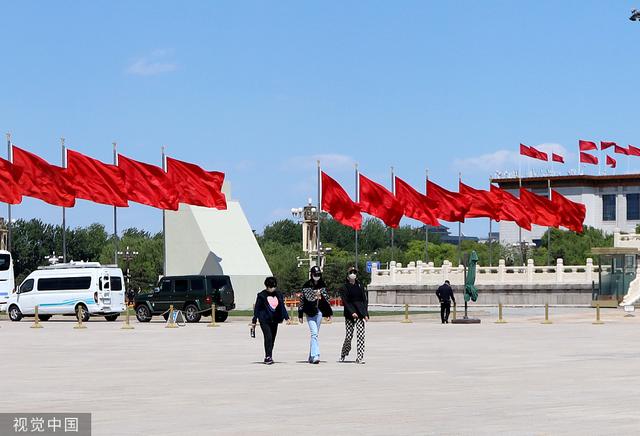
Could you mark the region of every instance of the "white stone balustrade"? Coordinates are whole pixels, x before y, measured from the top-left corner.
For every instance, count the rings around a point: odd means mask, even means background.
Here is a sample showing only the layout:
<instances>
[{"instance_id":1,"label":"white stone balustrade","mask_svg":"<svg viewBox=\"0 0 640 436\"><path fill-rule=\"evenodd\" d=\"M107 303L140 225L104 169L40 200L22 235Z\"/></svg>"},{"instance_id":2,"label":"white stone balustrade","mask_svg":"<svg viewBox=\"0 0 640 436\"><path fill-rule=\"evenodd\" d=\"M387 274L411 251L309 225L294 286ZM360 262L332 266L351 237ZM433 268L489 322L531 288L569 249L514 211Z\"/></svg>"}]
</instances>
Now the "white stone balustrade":
<instances>
[{"instance_id":1,"label":"white stone balustrade","mask_svg":"<svg viewBox=\"0 0 640 436\"><path fill-rule=\"evenodd\" d=\"M614 247L623 247L640 249L640 234L623 234L619 232L614 232Z\"/></svg>"},{"instance_id":2,"label":"white stone balustrade","mask_svg":"<svg viewBox=\"0 0 640 436\"><path fill-rule=\"evenodd\" d=\"M507 285L546 284L590 284L597 279L597 266L594 266L592 258L588 258L585 265L571 266L564 265L563 260L559 258L555 266L536 266L531 258L529 259L526 266L507 266L502 258L497 265L492 267L478 265L476 271L476 285L494 285L503 284ZM375 263L372 264L371 279L371 285L440 285L446 280L450 281L452 285L464 285L464 267L460 265L455 267L446 259L441 267L435 267L433 262L425 263L421 261L411 262L404 268L401 263L390 262L389 269L378 269Z\"/></svg>"}]
</instances>

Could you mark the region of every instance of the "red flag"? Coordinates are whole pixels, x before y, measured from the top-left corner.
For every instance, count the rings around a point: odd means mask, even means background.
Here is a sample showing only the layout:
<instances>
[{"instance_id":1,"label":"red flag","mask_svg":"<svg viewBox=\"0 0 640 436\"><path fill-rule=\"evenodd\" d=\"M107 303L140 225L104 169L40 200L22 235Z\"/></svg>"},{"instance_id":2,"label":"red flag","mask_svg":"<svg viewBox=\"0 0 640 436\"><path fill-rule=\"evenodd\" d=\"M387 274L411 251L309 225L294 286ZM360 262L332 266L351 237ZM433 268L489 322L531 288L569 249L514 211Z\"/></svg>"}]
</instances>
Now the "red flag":
<instances>
[{"instance_id":1,"label":"red flag","mask_svg":"<svg viewBox=\"0 0 640 436\"><path fill-rule=\"evenodd\" d=\"M553 153L552 154L552 159L555 163L556 162L564 163L564 159L563 156Z\"/></svg>"},{"instance_id":2,"label":"red flag","mask_svg":"<svg viewBox=\"0 0 640 436\"><path fill-rule=\"evenodd\" d=\"M553 203L548 198L537 195L523 188L520 188L520 201L528 211L532 223L544 226L559 227L560 218Z\"/></svg>"},{"instance_id":3,"label":"red flag","mask_svg":"<svg viewBox=\"0 0 640 436\"><path fill-rule=\"evenodd\" d=\"M491 185L490 188L490 192L494 194L500 200L501 206L499 214L500 220L511 221L516 222L518 226L527 230L531 230L531 219L527 210L521 203L519 199L512 194L498 187Z\"/></svg>"},{"instance_id":4,"label":"red flag","mask_svg":"<svg viewBox=\"0 0 640 436\"><path fill-rule=\"evenodd\" d=\"M50 164L38 156L34 154L13 146L14 165L20 168L22 172L18 180L18 184L23 195L40 199L50 204L65 207L73 207L75 204L75 191L68 179L66 169Z\"/></svg>"},{"instance_id":5,"label":"red flag","mask_svg":"<svg viewBox=\"0 0 640 436\"><path fill-rule=\"evenodd\" d=\"M535 158L541 160L545 161L548 161L548 154L537 149L532 146L529 147L532 152L536 154Z\"/></svg>"},{"instance_id":6,"label":"red flag","mask_svg":"<svg viewBox=\"0 0 640 436\"><path fill-rule=\"evenodd\" d=\"M336 181L322 171L321 175L322 191L322 200L321 205L323 210L327 212L337 221L346 226L352 227L357 230L361 229L362 219L360 211L360 207L357 203L353 202L349 196L344 190Z\"/></svg>"},{"instance_id":7,"label":"red flag","mask_svg":"<svg viewBox=\"0 0 640 436\"><path fill-rule=\"evenodd\" d=\"M626 148L616 145L614 147L614 153L620 154L629 155L629 151Z\"/></svg>"},{"instance_id":8,"label":"red flag","mask_svg":"<svg viewBox=\"0 0 640 436\"><path fill-rule=\"evenodd\" d=\"M605 150L609 148L618 145L614 142L606 141L602 141L600 142L601 146L601 150Z\"/></svg>"},{"instance_id":9,"label":"red flag","mask_svg":"<svg viewBox=\"0 0 640 436\"><path fill-rule=\"evenodd\" d=\"M70 183L73 185L76 192L76 197L79 198L103 204L121 207L128 207L124 176L121 169L114 165L107 164L72 150L67 150L67 171Z\"/></svg>"},{"instance_id":10,"label":"red flag","mask_svg":"<svg viewBox=\"0 0 640 436\"><path fill-rule=\"evenodd\" d=\"M403 215L403 207L393 194L383 186L377 183L372 181L363 175L359 173L359 203L362 211L379 218L388 226L394 228L398 227L399 222Z\"/></svg>"},{"instance_id":11,"label":"red flag","mask_svg":"<svg viewBox=\"0 0 640 436\"><path fill-rule=\"evenodd\" d=\"M580 152L580 162L589 164L598 165L598 159L597 157L584 152Z\"/></svg>"},{"instance_id":12,"label":"red flag","mask_svg":"<svg viewBox=\"0 0 640 436\"><path fill-rule=\"evenodd\" d=\"M224 173L213 171L206 171L197 165L181 161L167 157L167 173L173 182L178 194L178 201L183 203L217 209L226 210L227 207L225 195L221 191L225 176Z\"/></svg>"},{"instance_id":13,"label":"red flag","mask_svg":"<svg viewBox=\"0 0 640 436\"><path fill-rule=\"evenodd\" d=\"M606 157L606 165L611 167L612 168L616 168L616 164L617 164L616 160L608 155Z\"/></svg>"},{"instance_id":14,"label":"red flag","mask_svg":"<svg viewBox=\"0 0 640 436\"><path fill-rule=\"evenodd\" d=\"M0 183L2 184L2 188L0 191L0 202L12 204L19 204L22 200L22 196L18 181L22 172L21 169L15 166L5 159L0 158Z\"/></svg>"},{"instance_id":15,"label":"red flag","mask_svg":"<svg viewBox=\"0 0 640 436\"><path fill-rule=\"evenodd\" d=\"M582 151L596 150L598 149L596 143L591 141L579 140L579 150Z\"/></svg>"},{"instance_id":16,"label":"red flag","mask_svg":"<svg viewBox=\"0 0 640 436\"><path fill-rule=\"evenodd\" d=\"M420 193L400 178L395 177L396 197L403 207L405 216L418 220L425 224L435 226L441 225L434 214L438 206L431 200L424 195Z\"/></svg>"},{"instance_id":17,"label":"red flag","mask_svg":"<svg viewBox=\"0 0 640 436\"><path fill-rule=\"evenodd\" d=\"M500 221L500 207L501 201L496 195L488 191L475 189L459 181L459 193L467 197L470 207L465 216L466 218L481 217L487 217L497 221Z\"/></svg>"},{"instance_id":18,"label":"red flag","mask_svg":"<svg viewBox=\"0 0 640 436\"><path fill-rule=\"evenodd\" d=\"M118 154L118 167L124 172L127 196L128 200L158 208L168 210L178 210L178 202L177 193L170 178L160 167L140 162Z\"/></svg>"},{"instance_id":19,"label":"red flag","mask_svg":"<svg viewBox=\"0 0 640 436\"><path fill-rule=\"evenodd\" d=\"M552 190L552 202L555 206L558 214L560 217L560 225L578 233L582 233L583 229L583 224L586 213L586 208L584 204L571 201L554 190Z\"/></svg>"},{"instance_id":20,"label":"red flag","mask_svg":"<svg viewBox=\"0 0 640 436\"><path fill-rule=\"evenodd\" d=\"M521 143L520 144L520 155L528 156L529 157L536 158L537 155L527 146Z\"/></svg>"},{"instance_id":21,"label":"red flag","mask_svg":"<svg viewBox=\"0 0 640 436\"><path fill-rule=\"evenodd\" d=\"M638 156L640 156L640 148L630 145L629 144L628 149L629 155Z\"/></svg>"},{"instance_id":22,"label":"red flag","mask_svg":"<svg viewBox=\"0 0 640 436\"><path fill-rule=\"evenodd\" d=\"M463 222L470 205L467 197L458 193L449 191L432 182L427 179L427 197L433 201L437 206L436 217L451 222L458 221Z\"/></svg>"}]
</instances>

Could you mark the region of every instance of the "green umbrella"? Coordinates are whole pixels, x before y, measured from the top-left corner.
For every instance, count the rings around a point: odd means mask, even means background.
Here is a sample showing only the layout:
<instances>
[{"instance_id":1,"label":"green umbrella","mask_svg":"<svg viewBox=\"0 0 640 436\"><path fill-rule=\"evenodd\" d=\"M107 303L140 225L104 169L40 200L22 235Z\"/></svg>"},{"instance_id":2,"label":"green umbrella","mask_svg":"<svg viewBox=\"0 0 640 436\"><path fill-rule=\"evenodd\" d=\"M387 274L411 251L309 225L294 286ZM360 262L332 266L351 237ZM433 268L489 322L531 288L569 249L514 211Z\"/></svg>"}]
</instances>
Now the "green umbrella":
<instances>
[{"instance_id":1,"label":"green umbrella","mask_svg":"<svg viewBox=\"0 0 640 436\"><path fill-rule=\"evenodd\" d=\"M478 262L478 256L475 250L470 253L469 263L465 280L465 289L464 298L466 303L470 300L477 301L478 295L478 291L475 286L476 272L476 266Z\"/></svg>"}]
</instances>

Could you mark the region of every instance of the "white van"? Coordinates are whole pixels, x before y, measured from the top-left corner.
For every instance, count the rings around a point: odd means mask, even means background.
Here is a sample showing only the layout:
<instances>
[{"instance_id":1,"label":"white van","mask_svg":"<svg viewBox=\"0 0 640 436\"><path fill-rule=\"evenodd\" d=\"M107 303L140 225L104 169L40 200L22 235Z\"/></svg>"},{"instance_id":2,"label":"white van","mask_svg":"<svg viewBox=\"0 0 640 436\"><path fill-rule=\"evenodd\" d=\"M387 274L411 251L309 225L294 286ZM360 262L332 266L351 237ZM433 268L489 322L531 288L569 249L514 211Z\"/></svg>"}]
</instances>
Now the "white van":
<instances>
[{"instance_id":1,"label":"white van","mask_svg":"<svg viewBox=\"0 0 640 436\"><path fill-rule=\"evenodd\" d=\"M5 250L0 250L0 311L5 311L7 306L6 305L8 298L13 292L15 287L13 263L11 253Z\"/></svg>"},{"instance_id":2,"label":"white van","mask_svg":"<svg viewBox=\"0 0 640 436\"><path fill-rule=\"evenodd\" d=\"M72 262L64 264L58 264L42 267L28 275L15 292L9 296L7 303L7 311L12 321L18 321L25 316L33 316L38 305L38 318L43 321L50 319L52 315L77 315L82 308L83 321L87 321L91 315L102 315L109 321L115 321L121 312L125 310L124 294L125 295L123 272L116 265L102 265L96 262Z\"/></svg>"}]
</instances>

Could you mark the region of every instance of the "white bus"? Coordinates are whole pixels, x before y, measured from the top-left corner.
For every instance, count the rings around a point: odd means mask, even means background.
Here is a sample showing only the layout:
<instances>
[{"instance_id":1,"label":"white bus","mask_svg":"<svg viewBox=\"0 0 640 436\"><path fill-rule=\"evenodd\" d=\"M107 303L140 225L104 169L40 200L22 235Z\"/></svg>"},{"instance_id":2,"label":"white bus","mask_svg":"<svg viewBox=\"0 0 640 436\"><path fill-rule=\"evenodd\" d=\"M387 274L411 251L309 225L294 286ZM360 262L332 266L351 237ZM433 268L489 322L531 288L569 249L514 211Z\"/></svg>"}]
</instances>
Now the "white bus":
<instances>
[{"instance_id":1,"label":"white bus","mask_svg":"<svg viewBox=\"0 0 640 436\"><path fill-rule=\"evenodd\" d=\"M115 265L102 265L96 262L72 262L64 264L58 264L42 267L28 275L14 293L10 295L6 304L9 316L12 321L19 321L25 316L34 316L36 304L38 308L38 318L44 322L54 315L83 315L83 321L88 321L89 317L93 315L103 316L109 321L115 321L121 312L125 310L124 298L125 294L123 272Z\"/></svg>"},{"instance_id":2,"label":"white bus","mask_svg":"<svg viewBox=\"0 0 640 436\"><path fill-rule=\"evenodd\" d=\"M0 311L6 310L6 304L9 297L13 292L15 287L14 273L12 256L10 252L5 250L0 250Z\"/></svg>"}]
</instances>

